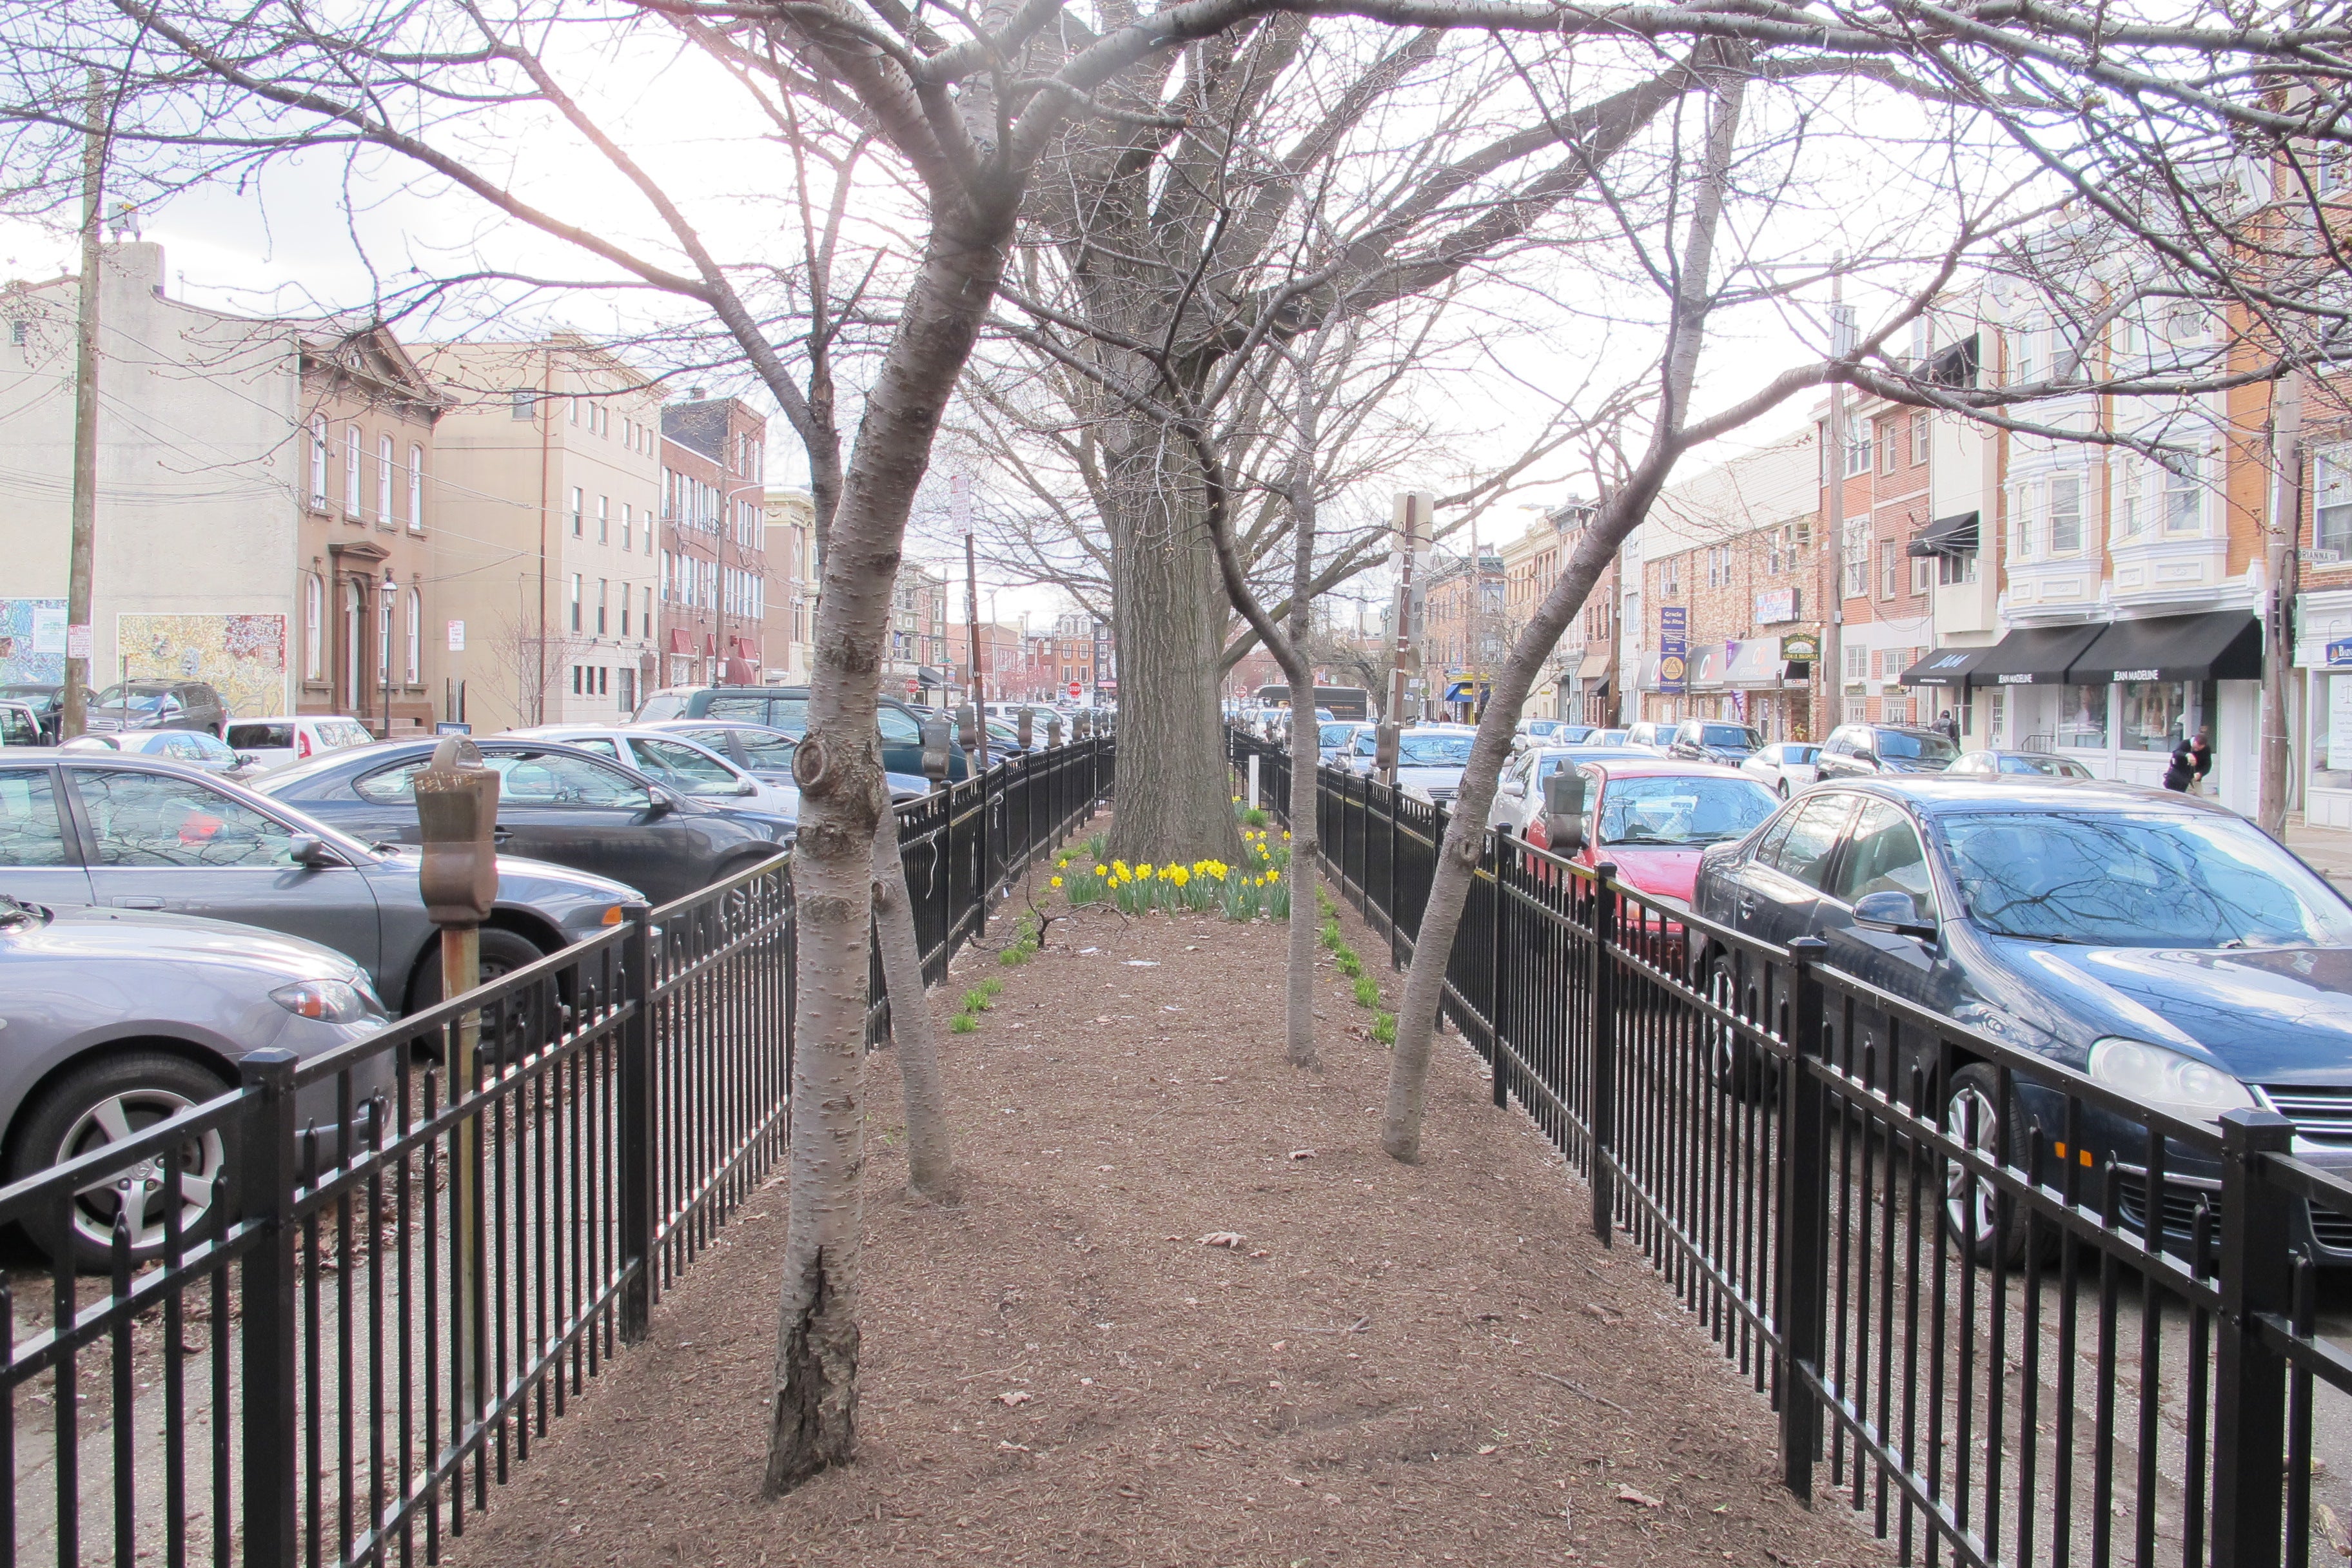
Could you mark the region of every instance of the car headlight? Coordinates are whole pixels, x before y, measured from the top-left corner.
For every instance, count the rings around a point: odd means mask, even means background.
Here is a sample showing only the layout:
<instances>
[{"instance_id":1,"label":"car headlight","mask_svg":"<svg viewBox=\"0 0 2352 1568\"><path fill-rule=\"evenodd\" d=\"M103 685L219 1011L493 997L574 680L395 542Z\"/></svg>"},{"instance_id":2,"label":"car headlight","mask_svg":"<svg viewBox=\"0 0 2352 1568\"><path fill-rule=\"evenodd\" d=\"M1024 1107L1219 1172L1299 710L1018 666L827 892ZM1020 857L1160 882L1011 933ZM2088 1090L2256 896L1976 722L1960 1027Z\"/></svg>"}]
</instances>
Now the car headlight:
<instances>
[{"instance_id":1,"label":"car headlight","mask_svg":"<svg viewBox=\"0 0 2352 1568\"><path fill-rule=\"evenodd\" d=\"M325 979L299 982L279 987L269 993L273 1000L291 1013L305 1018L339 1024L357 1022L383 1014L383 1007L364 978L357 980Z\"/></svg>"},{"instance_id":2,"label":"car headlight","mask_svg":"<svg viewBox=\"0 0 2352 1568\"><path fill-rule=\"evenodd\" d=\"M2093 1080L2179 1119L2218 1124L2220 1114L2231 1108L2255 1109L2259 1103L2244 1083L2225 1071L2179 1052L2149 1043L2109 1036L2094 1042L2087 1068Z\"/></svg>"}]
</instances>

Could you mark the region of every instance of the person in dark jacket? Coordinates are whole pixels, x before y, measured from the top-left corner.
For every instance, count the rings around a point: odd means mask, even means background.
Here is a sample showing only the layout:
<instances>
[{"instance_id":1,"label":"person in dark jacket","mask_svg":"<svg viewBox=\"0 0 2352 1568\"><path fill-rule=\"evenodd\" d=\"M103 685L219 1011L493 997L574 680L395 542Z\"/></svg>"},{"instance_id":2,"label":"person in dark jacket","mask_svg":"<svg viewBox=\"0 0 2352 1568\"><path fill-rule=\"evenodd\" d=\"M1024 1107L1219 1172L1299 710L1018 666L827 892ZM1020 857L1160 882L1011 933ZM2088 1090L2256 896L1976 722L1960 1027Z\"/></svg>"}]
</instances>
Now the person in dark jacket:
<instances>
[{"instance_id":1,"label":"person in dark jacket","mask_svg":"<svg viewBox=\"0 0 2352 1568\"><path fill-rule=\"evenodd\" d=\"M1957 746L1959 739L1959 725L1952 710L1948 709L1943 710L1935 727Z\"/></svg>"},{"instance_id":2,"label":"person in dark jacket","mask_svg":"<svg viewBox=\"0 0 2352 1568\"><path fill-rule=\"evenodd\" d=\"M2210 773L2212 759L2209 731L2200 727L2192 738L2183 740L2171 752L2168 769L2162 781L2165 789L2178 793L2188 793Z\"/></svg>"}]
</instances>

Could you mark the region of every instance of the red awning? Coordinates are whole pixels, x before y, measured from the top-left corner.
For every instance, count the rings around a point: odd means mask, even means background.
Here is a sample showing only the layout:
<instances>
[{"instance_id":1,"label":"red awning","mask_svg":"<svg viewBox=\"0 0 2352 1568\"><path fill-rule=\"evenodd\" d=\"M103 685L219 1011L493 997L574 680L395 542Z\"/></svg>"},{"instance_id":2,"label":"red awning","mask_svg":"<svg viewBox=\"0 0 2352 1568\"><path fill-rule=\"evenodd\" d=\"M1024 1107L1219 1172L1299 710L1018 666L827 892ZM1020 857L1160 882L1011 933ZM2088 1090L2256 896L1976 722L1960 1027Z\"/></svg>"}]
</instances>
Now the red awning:
<instances>
[{"instance_id":1,"label":"red awning","mask_svg":"<svg viewBox=\"0 0 2352 1568\"><path fill-rule=\"evenodd\" d=\"M731 658L727 661L725 676L726 684L736 686L759 685L759 668L752 660L738 658Z\"/></svg>"},{"instance_id":2,"label":"red awning","mask_svg":"<svg viewBox=\"0 0 2352 1568\"><path fill-rule=\"evenodd\" d=\"M689 655L692 650L689 632L685 627L672 627L669 634L668 651L674 655Z\"/></svg>"},{"instance_id":3,"label":"red awning","mask_svg":"<svg viewBox=\"0 0 2352 1568\"><path fill-rule=\"evenodd\" d=\"M714 634L705 633L703 639L703 653L705 657L715 657L717 653L716 640Z\"/></svg>"}]
</instances>

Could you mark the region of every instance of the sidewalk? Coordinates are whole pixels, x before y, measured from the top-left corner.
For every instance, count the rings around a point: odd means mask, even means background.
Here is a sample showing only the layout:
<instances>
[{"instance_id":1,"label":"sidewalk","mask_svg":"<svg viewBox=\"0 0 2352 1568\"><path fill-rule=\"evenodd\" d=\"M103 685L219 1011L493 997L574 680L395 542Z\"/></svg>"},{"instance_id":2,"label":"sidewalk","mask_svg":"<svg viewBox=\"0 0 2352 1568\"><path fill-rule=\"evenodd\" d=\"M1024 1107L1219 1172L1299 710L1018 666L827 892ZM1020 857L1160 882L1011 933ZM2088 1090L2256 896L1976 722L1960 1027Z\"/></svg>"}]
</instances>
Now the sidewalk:
<instances>
[{"instance_id":1,"label":"sidewalk","mask_svg":"<svg viewBox=\"0 0 2352 1568\"><path fill-rule=\"evenodd\" d=\"M1439 1043L1423 1165L1397 1165L1376 1146L1387 1060L1339 975L1327 968L1318 1073L1281 1063L1281 927L1197 916L1125 919L1099 907L1054 921L1045 951L1018 969L971 950L935 1005L989 974L1005 985L974 1033L947 1037L947 1083L967 1201L949 1210L907 1201L895 1061L872 1057L859 1461L773 1503L758 1496L785 1194L772 1183L659 1305L649 1342L619 1357L446 1552L457 1568L943 1563L1138 1568L1495 1568L1887 1563L1893 1556L1836 1504L1809 1514L1779 1487L1775 1416L1637 1252L1592 1238L1585 1194L1523 1115L1494 1109L1475 1059L1451 1037Z\"/></svg>"},{"instance_id":2,"label":"sidewalk","mask_svg":"<svg viewBox=\"0 0 2352 1568\"><path fill-rule=\"evenodd\" d=\"M2289 817L2284 835L2285 843L2297 855L2342 890L2352 895L2352 831L2307 826L2299 813Z\"/></svg>"}]
</instances>

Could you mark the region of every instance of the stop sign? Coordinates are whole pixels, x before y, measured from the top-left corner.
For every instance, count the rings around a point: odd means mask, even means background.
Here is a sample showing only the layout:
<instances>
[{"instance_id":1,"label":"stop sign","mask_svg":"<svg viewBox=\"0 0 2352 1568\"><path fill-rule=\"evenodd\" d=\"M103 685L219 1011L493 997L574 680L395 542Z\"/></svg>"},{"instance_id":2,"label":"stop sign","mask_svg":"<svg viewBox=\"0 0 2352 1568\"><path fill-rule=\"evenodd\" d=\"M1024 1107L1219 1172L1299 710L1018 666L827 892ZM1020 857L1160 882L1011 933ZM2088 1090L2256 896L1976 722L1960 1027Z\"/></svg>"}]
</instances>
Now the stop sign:
<instances>
[{"instance_id":1,"label":"stop sign","mask_svg":"<svg viewBox=\"0 0 2352 1568\"><path fill-rule=\"evenodd\" d=\"M1074 680L1069 683L1068 689L1068 695L1073 699L1078 698L1081 694L1081 687L1079 682Z\"/></svg>"}]
</instances>

